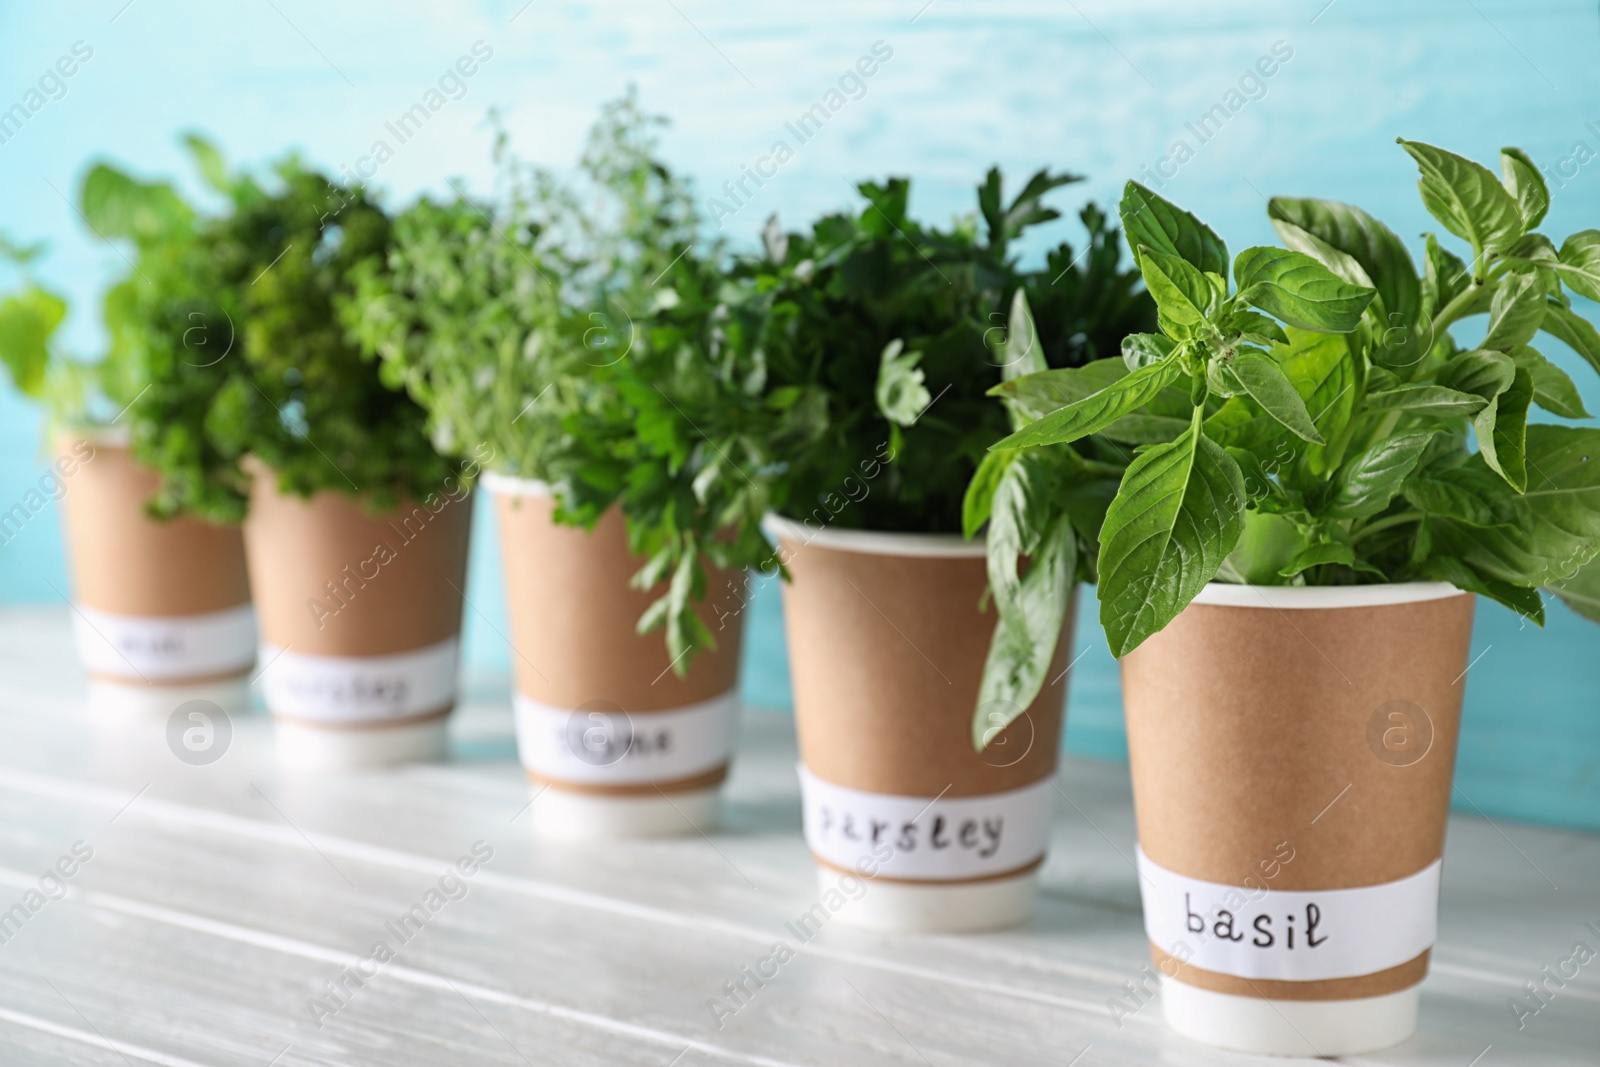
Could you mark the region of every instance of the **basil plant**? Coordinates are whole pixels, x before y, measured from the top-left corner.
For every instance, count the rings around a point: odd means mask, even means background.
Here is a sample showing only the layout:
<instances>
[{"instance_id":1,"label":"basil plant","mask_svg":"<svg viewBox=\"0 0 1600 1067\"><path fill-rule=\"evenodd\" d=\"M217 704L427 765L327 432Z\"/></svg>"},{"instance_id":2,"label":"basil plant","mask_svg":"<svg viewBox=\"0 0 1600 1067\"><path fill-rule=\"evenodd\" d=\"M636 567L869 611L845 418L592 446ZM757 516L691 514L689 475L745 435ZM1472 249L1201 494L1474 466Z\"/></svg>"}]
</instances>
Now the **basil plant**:
<instances>
[{"instance_id":1,"label":"basil plant","mask_svg":"<svg viewBox=\"0 0 1600 1067\"><path fill-rule=\"evenodd\" d=\"M1446 232L1466 244L1461 256L1427 233L1420 266L1393 230L1357 207L1329 200L1274 198L1268 213L1286 248L1251 247L1230 258L1223 240L1196 217L1130 181L1120 207L1123 227L1159 313L1159 332L1128 335L1119 358L1018 376L996 387L1020 428L993 447L999 456L1058 451L1086 440L1133 449L1097 538L1100 615L1113 655L1124 656L1182 612L1208 582L1322 586L1439 579L1497 601L1542 624L1547 588L1587 617L1600 618L1600 429L1529 422L1532 407L1569 420L1589 417L1574 382L1534 345L1554 337L1600 373L1600 333L1572 304L1570 294L1600 300L1600 230L1582 230L1557 243L1539 231L1550 197L1537 168L1518 148L1501 151L1501 177L1470 160L1423 143L1400 141L1419 167L1421 199ZM1043 670L1003 673L992 658L979 709L1001 697L1019 713L1040 689ZM983 710L973 726L980 747L998 724ZM1474 342L1458 341L1453 331L1470 320ZM1038 507L1036 526L1052 521L1051 507Z\"/></svg>"}]
</instances>

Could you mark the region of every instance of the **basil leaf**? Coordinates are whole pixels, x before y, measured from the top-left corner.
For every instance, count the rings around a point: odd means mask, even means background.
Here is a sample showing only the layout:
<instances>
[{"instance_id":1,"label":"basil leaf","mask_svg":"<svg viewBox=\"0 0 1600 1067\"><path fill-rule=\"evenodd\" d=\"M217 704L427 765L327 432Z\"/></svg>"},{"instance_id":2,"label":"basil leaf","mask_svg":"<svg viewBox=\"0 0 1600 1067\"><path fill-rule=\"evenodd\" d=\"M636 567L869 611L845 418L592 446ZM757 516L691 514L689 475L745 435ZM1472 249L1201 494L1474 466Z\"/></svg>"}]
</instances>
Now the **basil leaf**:
<instances>
[{"instance_id":1,"label":"basil leaf","mask_svg":"<svg viewBox=\"0 0 1600 1067\"><path fill-rule=\"evenodd\" d=\"M1241 251L1233 266L1239 302L1266 311L1292 326L1324 333L1347 333L1355 328L1374 295L1374 289L1348 284L1321 264L1301 253L1262 246Z\"/></svg>"},{"instance_id":2,"label":"basil leaf","mask_svg":"<svg viewBox=\"0 0 1600 1067\"><path fill-rule=\"evenodd\" d=\"M1211 229L1189 212L1173 204L1136 182L1128 181L1120 206L1120 214L1124 232L1137 264L1142 267L1140 251L1142 245L1165 254L1180 257L1203 273L1227 274L1228 256L1225 244Z\"/></svg>"},{"instance_id":3,"label":"basil leaf","mask_svg":"<svg viewBox=\"0 0 1600 1067\"><path fill-rule=\"evenodd\" d=\"M1418 165L1421 175L1418 185L1425 208L1451 233L1469 242L1475 250L1503 251L1526 231L1522 212L1514 198L1488 169L1466 158L1423 143L1399 139L1399 143Z\"/></svg>"},{"instance_id":4,"label":"basil leaf","mask_svg":"<svg viewBox=\"0 0 1600 1067\"><path fill-rule=\"evenodd\" d=\"M1189 420L1177 417L1135 412L1122 417L1100 431L1101 435L1109 440L1132 445L1158 444L1172 441L1182 434L1189 424Z\"/></svg>"},{"instance_id":5,"label":"basil leaf","mask_svg":"<svg viewBox=\"0 0 1600 1067\"><path fill-rule=\"evenodd\" d=\"M1449 389L1475 394L1491 401L1511 386L1516 370L1515 363L1508 354L1481 348L1455 355L1441 369L1435 378L1438 384Z\"/></svg>"},{"instance_id":6,"label":"basil leaf","mask_svg":"<svg viewBox=\"0 0 1600 1067\"><path fill-rule=\"evenodd\" d=\"M1566 579L1600 553L1600 429L1538 425L1526 427L1528 469L1533 473L1533 482L1524 494L1516 494L1496 478L1496 491L1517 514L1515 523L1483 529L1446 520L1432 521L1437 553L1457 556L1484 577L1513 585L1540 586ZM1481 451L1468 462L1466 469L1488 470Z\"/></svg>"},{"instance_id":7,"label":"basil leaf","mask_svg":"<svg viewBox=\"0 0 1600 1067\"><path fill-rule=\"evenodd\" d=\"M1175 345L1172 340L1161 334L1136 333L1127 335L1123 340L1121 346L1121 356L1128 370L1135 370L1150 364L1161 362L1171 355Z\"/></svg>"},{"instance_id":8,"label":"basil leaf","mask_svg":"<svg viewBox=\"0 0 1600 1067\"><path fill-rule=\"evenodd\" d=\"M987 658L973 725L973 743L979 750L1026 709L1043 686L1061 636L1076 568L1076 536L1069 522L1054 506L1052 459L1046 453L1020 453L1005 468L995 494L987 539L988 575L998 617ZM1026 573L1021 572L1023 557L1029 559Z\"/></svg>"},{"instance_id":9,"label":"basil leaf","mask_svg":"<svg viewBox=\"0 0 1600 1067\"><path fill-rule=\"evenodd\" d=\"M1250 341L1264 345L1277 344L1286 345L1290 343L1288 336L1277 322L1267 316L1248 310L1240 309L1232 312L1225 317L1221 324L1223 331L1236 334Z\"/></svg>"},{"instance_id":10,"label":"basil leaf","mask_svg":"<svg viewBox=\"0 0 1600 1067\"><path fill-rule=\"evenodd\" d=\"M1524 151L1515 147L1504 147L1500 157L1503 184L1517 202L1522 215L1524 232L1535 229L1544 218L1549 208L1550 198L1547 186L1537 167Z\"/></svg>"},{"instance_id":11,"label":"basil leaf","mask_svg":"<svg viewBox=\"0 0 1600 1067\"><path fill-rule=\"evenodd\" d=\"M1025 292L1020 287L1013 296L1003 339L991 340L990 346L1000 368L1002 380L1010 380L1047 369L1047 363ZM985 334L987 340L993 331Z\"/></svg>"},{"instance_id":12,"label":"basil leaf","mask_svg":"<svg viewBox=\"0 0 1600 1067\"><path fill-rule=\"evenodd\" d=\"M1574 611L1590 620L1600 622L1600 565L1591 559L1570 576L1547 582L1545 586L1558 596Z\"/></svg>"},{"instance_id":13,"label":"basil leaf","mask_svg":"<svg viewBox=\"0 0 1600 1067\"><path fill-rule=\"evenodd\" d=\"M1399 492L1402 484L1416 467L1434 434L1426 432L1408 432L1389 437L1352 456L1336 470L1331 486L1331 496L1320 512L1332 518L1352 519L1369 517L1384 511Z\"/></svg>"},{"instance_id":14,"label":"basil leaf","mask_svg":"<svg viewBox=\"0 0 1600 1067\"><path fill-rule=\"evenodd\" d=\"M1511 353L1516 365L1527 370L1532 380L1534 391L1534 402L1548 411L1565 418L1577 419L1590 417L1574 382L1565 372L1533 348L1523 345Z\"/></svg>"},{"instance_id":15,"label":"basil leaf","mask_svg":"<svg viewBox=\"0 0 1600 1067\"><path fill-rule=\"evenodd\" d=\"M1546 303L1543 284L1535 273L1511 275L1496 289L1492 298L1488 331L1480 347L1507 351L1529 342L1537 332L1544 316Z\"/></svg>"},{"instance_id":16,"label":"basil leaf","mask_svg":"<svg viewBox=\"0 0 1600 1067\"><path fill-rule=\"evenodd\" d=\"M1314 566L1329 564L1353 565L1355 561L1353 545L1340 542L1323 542L1308 547L1294 556L1278 573L1281 577L1293 577Z\"/></svg>"},{"instance_id":17,"label":"basil leaf","mask_svg":"<svg viewBox=\"0 0 1600 1067\"><path fill-rule=\"evenodd\" d=\"M1541 329L1566 344L1600 373L1600 332L1586 319L1552 299L1548 299Z\"/></svg>"},{"instance_id":18,"label":"basil leaf","mask_svg":"<svg viewBox=\"0 0 1600 1067\"><path fill-rule=\"evenodd\" d=\"M1479 453L1490 468L1502 475L1508 483L1520 493L1527 488L1526 449L1527 414L1533 397L1533 382L1528 370L1518 367L1510 386L1496 396L1493 403L1474 416L1473 425L1478 439Z\"/></svg>"},{"instance_id":19,"label":"basil leaf","mask_svg":"<svg viewBox=\"0 0 1600 1067\"><path fill-rule=\"evenodd\" d=\"M1121 658L1171 621L1216 574L1242 533L1245 492L1238 465L1219 445L1205 437L1198 425L1176 441L1147 450L1130 464L1100 532L1100 614L1112 653Z\"/></svg>"},{"instance_id":20,"label":"basil leaf","mask_svg":"<svg viewBox=\"0 0 1600 1067\"><path fill-rule=\"evenodd\" d=\"M1282 446L1291 457L1294 453L1294 446L1288 442L1283 424L1266 413L1246 395L1238 395L1229 399L1204 421L1204 429L1209 438L1229 448L1262 452L1269 451L1275 442L1283 441Z\"/></svg>"},{"instance_id":21,"label":"basil leaf","mask_svg":"<svg viewBox=\"0 0 1600 1067\"><path fill-rule=\"evenodd\" d=\"M1434 234L1425 234L1426 265L1422 286L1424 312L1431 318L1463 292L1472 284L1469 267L1458 257L1438 244Z\"/></svg>"},{"instance_id":22,"label":"basil leaf","mask_svg":"<svg viewBox=\"0 0 1600 1067\"><path fill-rule=\"evenodd\" d=\"M1324 440L1314 425L1303 400L1279 364L1269 357L1248 350L1238 354L1227 367L1247 392L1262 409L1296 435L1313 444L1323 444Z\"/></svg>"},{"instance_id":23,"label":"basil leaf","mask_svg":"<svg viewBox=\"0 0 1600 1067\"><path fill-rule=\"evenodd\" d=\"M875 396L879 412L892 423L904 427L912 426L931 402L932 396L926 387L924 372L917 366L923 355L919 352L902 352L903 342L897 338L886 345L881 353L879 371L875 387Z\"/></svg>"},{"instance_id":24,"label":"basil leaf","mask_svg":"<svg viewBox=\"0 0 1600 1067\"><path fill-rule=\"evenodd\" d=\"M1386 225L1355 206L1329 200L1276 197L1269 200L1268 215L1286 246L1318 259L1352 283L1375 286L1385 314L1386 326L1407 328L1420 316L1422 299L1421 288L1411 256L1403 242ZM1344 255L1358 265L1364 277L1356 278L1339 271L1328 250Z\"/></svg>"},{"instance_id":25,"label":"basil leaf","mask_svg":"<svg viewBox=\"0 0 1600 1067\"><path fill-rule=\"evenodd\" d=\"M1508 607L1542 627L1545 621L1544 604L1536 589L1485 579L1460 560L1446 557L1425 560L1420 569L1423 576L1449 582L1464 591L1488 597Z\"/></svg>"},{"instance_id":26,"label":"basil leaf","mask_svg":"<svg viewBox=\"0 0 1600 1067\"><path fill-rule=\"evenodd\" d=\"M1128 374L1122 360L1112 358L1093 361L1081 367L1071 368L1054 368L1005 381L988 390L988 395L1000 397L1028 420L1037 419L1104 390Z\"/></svg>"},{"instance_id":27,"label":"basil leaf","mask_svg":"<svg viewBox=\"0 0 1600 1067\"><path fill-rule=\"evenodd\" d=\"M1488 527L1514 523L1517 518L1516 510L1509 498L1504 481L1483 466L1469 465L1440 471L1417 471L1404 482L1402 492L1407 501L1427 515L1455 520L1475 527Z\"/></svg>"},{"instance_id":28,"label":"basil leaf","mask_svg":"<svg viewBox=\"0 0 1600 1067\"><path fill-rule=\"evenodd\" d=\"M1425 384L1406 384L1393 389L1371 393L1366 397L1366 409L1377 411L1402 411L1438 417L1476 414L1490 402L1476 393L1462 392L1442 386Z\"/></svg>"},{"instance_id":29,"label":"basil leaf","mask_svg":"<svg viewBox=\"0 0 1600 1067\"><path fill-rule=\"evenodd\" d=\"M994 498L1003 475L1019 454L1015 449L985 453L965 491L963 498L962 525L964 538L972 540L991 516Z\"/></svg>"},{"instance_id":30,"label":"basil leaf","mask_svg":"<svg viewBox=\"0 0 1600 1067\"><path fill-rule=\"evenodd\" d=\"M1149 402L1165 387L1178 379L1182 372L1181 362L1175 358L1162 363L1151 365L1129 373L1102 390L1048 414L993 445L991 449L1017 448L1068 442L1093 434Z\"/></svg>"},{"instance_id":31,"label":"basil leaf","mask_svg":"<svg viewBox=\"0 0 1600 1067\"><path fill-rule=\"evenodd\" d=\"M1141 246L1139 264L1147 289L1156 303L1161 327L1168 335L1183 338L1193 337L1209 328L1207 314L1214 300L1214 291L1211 284L1199 270L1181 258L1159 252L1147 246Z\"/></svg>"},{"instance_id":32,"label":"basil leaf","mask_svg":"<svg viewBox=\"0 0 1600 1067\"><path fill-rule=\"evenodd\" d=\"M1591 300L1600 300L1600 230L1588 229L1570 235L1563 243L1559 252L1560 265L1555 268L1566 285L1575 291Z\"/></svg>"}]
</instances>

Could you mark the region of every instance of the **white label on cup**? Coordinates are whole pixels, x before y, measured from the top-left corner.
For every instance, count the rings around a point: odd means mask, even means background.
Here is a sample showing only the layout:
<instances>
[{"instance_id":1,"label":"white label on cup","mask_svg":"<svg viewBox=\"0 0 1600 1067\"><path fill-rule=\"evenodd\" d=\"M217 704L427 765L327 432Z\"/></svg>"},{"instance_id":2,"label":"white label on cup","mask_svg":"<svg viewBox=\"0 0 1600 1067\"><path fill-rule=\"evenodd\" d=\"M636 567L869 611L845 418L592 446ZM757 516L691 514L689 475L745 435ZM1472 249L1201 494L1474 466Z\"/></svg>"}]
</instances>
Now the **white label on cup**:
<instances>
[{"instance_id":1,"label":"white label on cup","mask_svg":"<svg viewBox=\"0 0 1600 1067\"><path fill-rule=\"evenodd\" d=\"M879 875L894 879L925 881L966 881L1020 870L1040 859L1046 851L1052 805L1052 780L1048 778L1018 790L977 796L914 797L865 792L826 782L801 765L799 771L802 790L804 832L808 847L815 856L835 866L852 870L859 860L875 864Z\"/></svg>"},{"instance_id":2,"label":"white label on cup","mask_svg":"<svg viewBox=\"0 0 1600 1067\"><path fill-rule=\"evenodd\" d=\"M735 742L739 704L737 691L731 691L703 703L665 710L628 713L612 703L597 700L576 709L548 706L518 693L514 698L519 755L524 768L545 779L579 784L628 785L668 782L698 776L729 761Z\"/></svg>"},{"instance_id":3,"label":"white label on cup","mask_svg":"<svg viewBox=\"0 0 1600 1067\"><path fill-rule=\"evenodd\" d=\"M275 714L297 719L338 724L378 723L441 711L453 704L456 695L458 638L452 637L433 645L406 653L378 656L339 656L308 654L263 645L260 655L263 666L259 677L268 709Z\"/></svg>"},{"instance_id":4,"label":"white label on cup","mask_svg":"<svg viewBox=\"0 0 1600 1067\"><path fill-rule=\"evenodd\" d=\"M1206 970L1242 978L1305 981L1347 978L1376 973L1409 961L1433 945L1436 937L1437 902L1442 860L1437 860L1410 877L1367 887L1306 891L1240 887L1188 878L1152 862L1140 848L1138 858L1146 933L1152 943L1175 958Z\"/></svg>"},{"instance_id":5,"label":"white label on cup","mask_svg":"<svg viewBox=\"0 0 1600 1067\"><path fill-rule=\"evenodd\" d=\"M86 671L99 675L138 681L163 681L211 677L248 670L256 656L255 616L249 603L217 612L182 616L137 616L109 613L82 605L74 605L73 620L80 659Z\"/></svg>"}]
</instances>

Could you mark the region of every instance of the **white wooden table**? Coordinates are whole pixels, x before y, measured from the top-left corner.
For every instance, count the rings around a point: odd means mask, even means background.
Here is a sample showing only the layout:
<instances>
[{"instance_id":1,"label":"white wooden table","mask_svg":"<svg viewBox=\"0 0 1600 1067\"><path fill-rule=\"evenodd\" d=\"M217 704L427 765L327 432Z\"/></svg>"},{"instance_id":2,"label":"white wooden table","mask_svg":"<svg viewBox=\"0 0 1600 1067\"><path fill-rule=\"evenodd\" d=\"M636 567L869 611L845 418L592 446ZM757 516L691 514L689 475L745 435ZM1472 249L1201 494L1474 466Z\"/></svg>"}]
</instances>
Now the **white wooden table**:
<instances>
[{"instance_id":1,"label":"white wooden table","mask_svg":"<svg viewBox=\"0 0 1600 1067\"><path fill-rule=\"evenodd\" d=\"M260 714L234 720L231 748L212 766L188 766L169 751L164 721L112 722L87 710L64 607L0 611L0 1064L209 1065L586 1064L1055 1065L1272 1063L1196 1046L1166 1031L1155 1003L1115 1025L1108 1003L1146 962L1132 855L1134 824L1125 767L1068 759L1039 914L1028 928L985 936L882 937L831 924L718 1029L706 1003L781 940L799 946L784 926L816 902L816 879L800 836L791 721L784 715L749 711L722 832L648 843L557 847L532 840L524 810L530 796L515 759L505 678L474 678L456 724L456 762L377 773L297 777L274 768L269 723ZM1507 1000L1581 941L1600 951L1588 921L1600 926L1600 838L1458 816L1450 823L1436 964L1424 990L1422 1035L1394 1051L1346 1062L1461 1067L1600 1064L1600 959L1591 962L1519 1031ZM27 908L43 872L82 841L94 854L74 871L64 897ZM426 894L477 840L494 856L431 914ZM353 965L371 975L320 1028L308 1003ZM401 941L392 924L419 902L426 918ZM381 965L360 962L381 939L398 953ZM6 925L5 913L20 901L27 915Z\"/></svg>"}]
</instances>

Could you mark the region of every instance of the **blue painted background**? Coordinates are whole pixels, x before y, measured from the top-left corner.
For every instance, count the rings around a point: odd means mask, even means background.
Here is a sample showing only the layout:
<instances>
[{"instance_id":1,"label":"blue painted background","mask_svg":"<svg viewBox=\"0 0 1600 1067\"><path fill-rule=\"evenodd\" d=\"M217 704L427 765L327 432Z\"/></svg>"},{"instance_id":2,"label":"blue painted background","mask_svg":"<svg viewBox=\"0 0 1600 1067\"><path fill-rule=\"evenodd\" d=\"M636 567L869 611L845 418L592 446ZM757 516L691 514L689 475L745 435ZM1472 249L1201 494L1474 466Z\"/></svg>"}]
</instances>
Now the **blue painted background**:
<instances>
[{"instance_id":1,"label":"blue painted background","mask_svg":"<svg viewBox=\"0 0 1600 1067\"><path fill-rule=\"evenodd\" d=\"M598 105L636 82L647 105L674 117L664 153L734 212L708 205L730 235L747 243L770 211L793 222L848 201L851 180L890 173L915 174L914 209L938 220L973 208L972 187L992 161L1017 178L1046 163L1090 176L1060 202L1113 201L1124 178L1141 174L1213 224L1235 248L1272 239L1263 196L1287 192L1360 202L1409 237L1430 226L1412 187L1413 167L1392 141L1399 133L1489 160L1503 143L1523 145L1552 177L1551 234L1600 225L1600 18L1593 0L1299 0L1282 3L1010 0L981 4L918 0L741 4L656 0L361 5L279 0L220 5L190 0L103 0L66 6L0 7L0 111L11 106L78 40L94 55L0 150L0 232L52 244L43 274L77 299L67 332L78 351L93 353L101 338L92 300L124 265L116 252L86 239L69 203L86 160L104 154L152 174L177 174L202 197L174 141L181 128L209 130L233 160L255 164L291 145L327 168L356 167L382 137L396 152L373 176L397 204L453 175L482 191L488 182L488 107L502 107L523 155L569 166ZM1600 634L1556 604L1542 633L1492 605L1480 609L1460 762L1458 804L1495 814L1600 830ZM1067 746L1077 754L1125 758L1115 670L1088 601L1079 633L1088 650L1073 674ZM0 553L0 602L45 602L66 586L55 511L49 508ZM484 617L505 628L492 524L480 521L469 592L468 655L481 664L504 664L508 654ZM0 511L20 497L38 473L38 416L12 394L0 392ZM758 705L789 706L777 597L764 594L752 614L746 696ZM480 39L493 57L403 146L384 130ZM893 57L803 146L785 129L880 40ZM784 138L797 155L739 205L717 191ZM1574 373L1592 409L1600 410L1595 376L1552 342L1549 353ZM1215 104L1245 102L1202 141L1190 127ZM1274 49L1293 52L1270 77L1250 82L1246 72Z\"/></svg>"}]
</instances>

